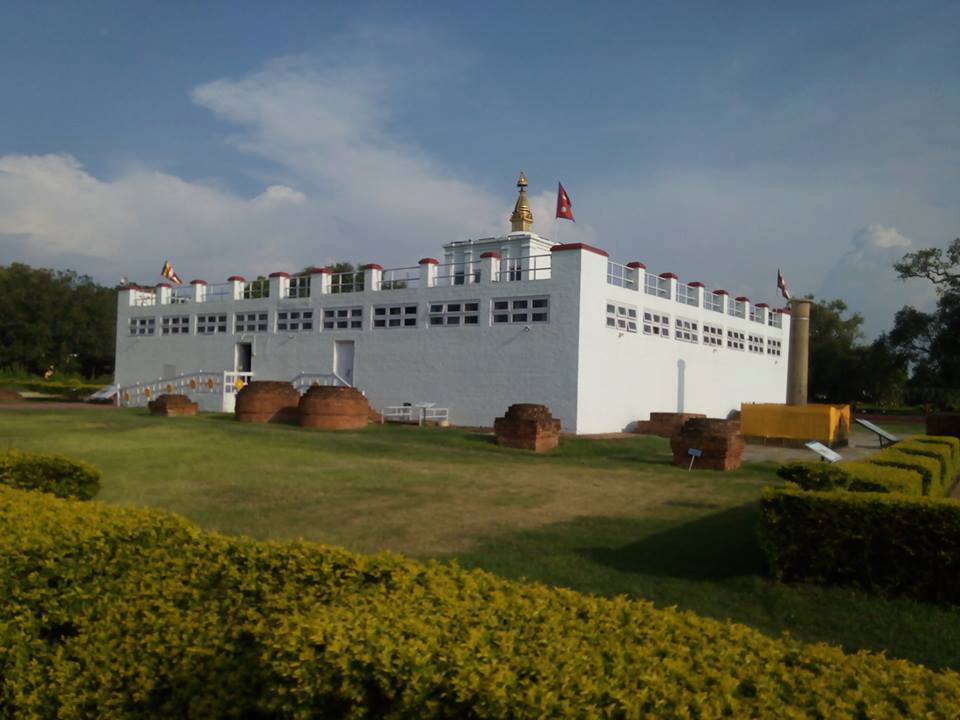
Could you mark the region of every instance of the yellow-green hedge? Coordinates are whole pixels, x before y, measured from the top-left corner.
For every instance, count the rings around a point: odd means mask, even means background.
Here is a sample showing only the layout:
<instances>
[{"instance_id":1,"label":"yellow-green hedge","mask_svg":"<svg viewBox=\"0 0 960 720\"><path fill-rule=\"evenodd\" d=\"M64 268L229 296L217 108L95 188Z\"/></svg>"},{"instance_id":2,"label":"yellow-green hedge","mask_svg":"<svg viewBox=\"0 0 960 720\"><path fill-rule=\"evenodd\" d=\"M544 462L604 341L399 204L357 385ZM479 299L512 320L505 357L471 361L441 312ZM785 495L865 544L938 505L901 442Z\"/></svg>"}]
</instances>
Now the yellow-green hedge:
<instances>
[{"instance_id":1,"label":"yellow-green hedge","mask_svg":"<svg viewBox=\"0 0 960 720\"><path fill-rule=\"evenodd\" d=\"M919 599L960 604L960 501L943 498L910 497L887 493L817 492L788 487L764 489L762 501L762 538L769 565L775 577L785 580L802 580L833 584L855 584L868 589L907 594Z\"/></svg>"},{"instance_id":2,"label":"yellow-green hedge","mask_svg":"<svg viewBox=\"0 0 960 720\"><path fill-rule=\"evenodd\" d=\"M955 466L960 465L960 440L956 437L948 436L918 435L916 436L911 436L908 440L915 442L938 444L939 445L945 445L950 448L952 458L954 462Z\"/></svg>"},{"instance_id":3,"label":"yellow-green hedge","mask_svg":"<svg viewBox=\"0 0 960 720\"><path fill-rule=\"evenodd\" d=\"M915 438L910 438L905 441L897 443L894 447L900 451L908 454L919 455L937 460L941 469L940 481L937 485L934 494L943 495L949 493L957 472L957 468L953 456L952 448L942 443L925 441Z\"/></svg>"},{"instance_id":4,"label":"yellow-green hedge","mask_svg":"<svg viewBox=\"0 0 960 720\"><path fill-rule=\"evenodd\" d=\"M895 467L883 466L861 461L847 461L834 464L818 462L796 462L784 464L778 468L778 476L798 484L803 490L847 490L857 492L890 492L918 496L923 495L923 478L917 470Z\"/></svg>"},{"instance_id":5,"label":"yellow-green hedge","mask_svg":"<svg viewBox=\"0 0 960 720\"><path fill-rule=\"evenodd\" d=\"M940 462L936 458L914 453L907 453L899 449L901 442L896 445L884 449L865 458L865 462L880 466L913 470L921 474L923 479L922 494L935 496L942 495L940 491L942 484L942 471Z\"/></svg>"},{"instance_id":6,"label":"yellow-green hedge","mask_svg":"<svg viewBox=\"0 0 960 720\"><path fill-rule=\"evenodd\" d=\"M0 452L0 484L27 490L38 490L62 497L70 497L80 499L89 499L95 496L99 489L100 473L97 468L87 463L72 460L61 456L30 453L11 449L6 452Z\"/></svg>"},{"instance_id":7,"label":"yellow-green hedge","mask_svg":"<svg viewBox=\"0 0 960 720\"><path fill-rule=\"evenodd\" d=\"M206 533L167 513L66 500L0 488L0 717L277 718L531 718L538 717L629 718L905 718L953 716L960 705L960 676L865 652L849 655L836 648L767 637L749 628L622 598L604 599L437 564L421 564L390 555L365 557L309 543L273 544Z\"/></svg>"}]
</instances>

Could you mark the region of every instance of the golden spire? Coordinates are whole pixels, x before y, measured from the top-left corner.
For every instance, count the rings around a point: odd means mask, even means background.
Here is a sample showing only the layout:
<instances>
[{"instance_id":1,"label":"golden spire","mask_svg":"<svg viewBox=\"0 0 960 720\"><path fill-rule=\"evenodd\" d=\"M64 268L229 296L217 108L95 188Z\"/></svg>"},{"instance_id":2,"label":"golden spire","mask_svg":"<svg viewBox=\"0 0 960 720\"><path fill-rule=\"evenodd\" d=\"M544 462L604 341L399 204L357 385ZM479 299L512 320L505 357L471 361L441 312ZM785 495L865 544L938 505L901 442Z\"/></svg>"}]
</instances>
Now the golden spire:
<instances>
[{"instance_id":1,"label":"golden spire","mask_svg":"<svg viewBox=\"0 0 960 720\"><path fill-rule=\"evenodd\" d=\"M527 201L526 192L527 181L523 172L521 171L517 184L519 191L519 195L513 212L510 219L512 232L528 232L532 230L533 224L533 215L530 209Z\"/></svg>"}]
</instances>

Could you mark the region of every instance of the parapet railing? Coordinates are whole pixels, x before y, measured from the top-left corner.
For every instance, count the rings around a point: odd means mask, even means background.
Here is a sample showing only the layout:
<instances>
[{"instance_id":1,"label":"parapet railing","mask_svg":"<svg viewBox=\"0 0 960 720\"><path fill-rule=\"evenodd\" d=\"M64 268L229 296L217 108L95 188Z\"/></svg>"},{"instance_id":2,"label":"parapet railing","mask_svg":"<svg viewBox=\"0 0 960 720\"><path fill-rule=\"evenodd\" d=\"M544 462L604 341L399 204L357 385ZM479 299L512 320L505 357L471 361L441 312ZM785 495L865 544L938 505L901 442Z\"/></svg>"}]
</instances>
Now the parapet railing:
<instances>
[{"instance_id":1,"label":"parapet railing","mask_svg":"<svg viewBox=\"0 0 960 720\"><path fill-rule=\"evenodd\" d=\"M496 275L496 280L502 282L511 282L529 280L543 280L550 279L552 268L552 255L542 254L544 255L521 256L516 258L505 258L501 260L499 270Z\"/></svg>"},{"instance_id":2,"label":"parapet railing","mask_svg":"<svg viewBox=\"0 0 960 720\"><path fill-rule=\"evenodd\" d=\"M203 393L219 394L223 393L230 394L236 392L253 379L253 372L207 372L199 372L182 374L169 378L159 378L154 381L140 382L118 388L117 394L118 404L125 407L141 407L162 394L188 394Z\"/></svg>"},{"instance_id":3,"label":"parapet railing","mask_svg":"<svg viewBox=\"0 0 960 720\"><path fill-rule=\"evenodd\" d=\"M636 272L625 265L608 260L607 267L607 282L612 285L629 289L636 290L637 286Z\"/></svg>"}]
</instances>

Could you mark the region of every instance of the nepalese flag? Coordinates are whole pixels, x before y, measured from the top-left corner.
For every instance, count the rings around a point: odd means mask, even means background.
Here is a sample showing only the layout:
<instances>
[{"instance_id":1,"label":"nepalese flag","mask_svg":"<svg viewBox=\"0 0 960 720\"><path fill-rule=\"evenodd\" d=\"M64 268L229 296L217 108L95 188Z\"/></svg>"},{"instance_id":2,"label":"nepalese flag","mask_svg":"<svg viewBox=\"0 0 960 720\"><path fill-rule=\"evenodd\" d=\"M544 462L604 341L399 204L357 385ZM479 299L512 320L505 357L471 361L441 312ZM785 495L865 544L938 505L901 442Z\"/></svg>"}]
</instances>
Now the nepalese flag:
<instances>
[{"instance_id":1,"label":"nepalese flag","mask_svg":"<svg viewBox=\"0 0 960 720\"><path fill-rule=\"evenodd\" d=\"M778 269L777 282L777 287L780 291L784 298L789 301L791 299L791 295L788 286L780 269Z\"/></svg>"},{"instance_id":2,"label":"nepalese flag","mask_svg":"<svg viewBox=\"0 0 960 720\"><path fill-rule=\"evenodd\" d=\"M558 193L556 214L556 218L562 218L574 221L574 217L572 211L572 203L562 184L558 183Z\"/></svg>"},{"instance_id":3,"label":"nepalese flag","mask_svg":"<svg viewBox=\"0 0 960 720\"><path fill-rule=\"evenodd\" d=\"M161 274L164 278L168 279L173 283L180 286L182 283L181 279L173 269L169 260L165 260Z\"/></svg>"}]
</instances>

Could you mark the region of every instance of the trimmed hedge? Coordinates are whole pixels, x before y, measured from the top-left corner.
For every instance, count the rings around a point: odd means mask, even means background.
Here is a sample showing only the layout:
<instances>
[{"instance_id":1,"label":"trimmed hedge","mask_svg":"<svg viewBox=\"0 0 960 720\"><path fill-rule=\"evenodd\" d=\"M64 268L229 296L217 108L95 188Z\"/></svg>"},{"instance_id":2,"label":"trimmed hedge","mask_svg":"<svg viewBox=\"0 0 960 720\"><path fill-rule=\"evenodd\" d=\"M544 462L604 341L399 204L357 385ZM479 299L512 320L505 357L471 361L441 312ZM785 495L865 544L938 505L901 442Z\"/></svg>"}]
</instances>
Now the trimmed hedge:
<instances>
[{"instance_id":1,"label":"trimmed hedge","mask_svg":"<svg viewBox=\"0 0 960 720\"><path fill-rule=\"evenodd\" d=\"M796 462L783 465L776 471L780 477L797 484L804 490L824 491L831 490L846 490L858 492L891 492L919 496L923 494L923 479L919 471L903 468L882 466L860 461L851 461L834 464L818 462Z\"/></svg>"},{"instance_id":2,"label":"trimmed hedge","mask_svg":"<svg viewBox=\"0 0 960 720\"><path fill-rule=\"evenodd\" d=\"M730 717L910 718L951 716L960 705L960 676L865 652L849 654L823 644L801 645L786 636L774 639L748 628L624 598L607 599L501 579L487 573L438 564L421 564L390 555L364 557L309 543L274 544L201 532L180 518L164 512L77 502L0 487L0 702L0 717L178 717L337 718Z\"/></svg>"},{"instance_id":3,"label":"trimmed hedge","mask_svg":"<svg viewBox=\"0 0 960 720\"><path fill-rule=\"evenodd\" d=\"M47 455L24 452L16 450L10 450L5 453L0 453L0 484L26 490L37 490L53 494L59 497L88 500L94 497L99 490L100 472L97 468L89 464L56 455Z\"/></svg>"},{"instance_id":4,"label":"trimmed hedge","mask_svg":"<svg viewBox=\"0 0 960 720\"><path fill-rule=\"evenodd\" d=\"M951 451L951 455L956 466L960 465L960 438L949 436L918 435L909 437L908 440L913 442L928 443L948 446Z\"/></svg>"},{"instance_id":5,"label":"trimmed hedge","mask_svg":"<svg viewBox=\"0 0 960 720\"><path fill-rule=\"evenodd\" d=\"M867 589L903 593L923 600L960 603L960 501L877 493L815 492L789 488L765 488L762 500L762 538L771 571L779 580L801 580L832 584L855 584Z\"/></svg>"},{"instance_id":6,"label":"trimmed hedge","mask_svg":"<svg viewBox=\"0 0 960 720\"><path fill-rule=\"evenodd\" d=\"M921 474L923 481L922 495L941 495L940 489L942 485L941 465L938 459L914 453L907 453L899 450L900 442L897 445L884 449L867 457L864 461L875 465L912 470Z\"/></svg>"},{"instance_id":7,"label":"trimmed hedge","mask_svg":"<svg viewBox=\"0 0 960 720\"><path fill-rule=\"evenodd\" d=\"M941 495L946 494L952 486L953 480L956 475L956 464L953 459L951 448L943 444L936 443L920 442L915 439L909 439L901 443L897 443L894 447L904 453L933 458L938 461L941 470L940 481L937 487L937 493Z\"/></svg>"}]
</instances>

